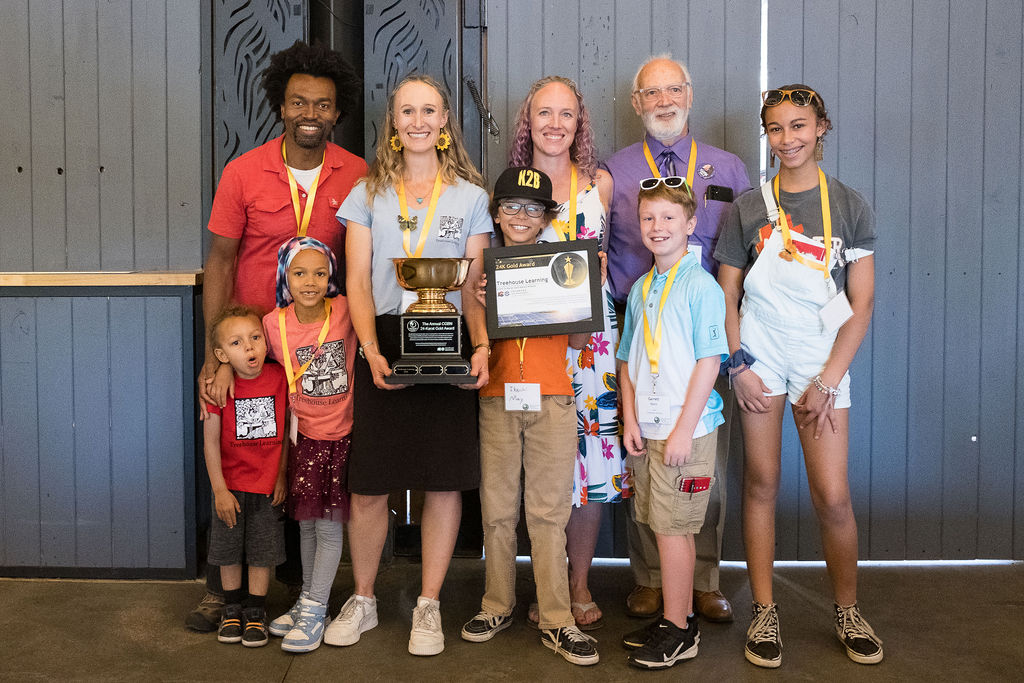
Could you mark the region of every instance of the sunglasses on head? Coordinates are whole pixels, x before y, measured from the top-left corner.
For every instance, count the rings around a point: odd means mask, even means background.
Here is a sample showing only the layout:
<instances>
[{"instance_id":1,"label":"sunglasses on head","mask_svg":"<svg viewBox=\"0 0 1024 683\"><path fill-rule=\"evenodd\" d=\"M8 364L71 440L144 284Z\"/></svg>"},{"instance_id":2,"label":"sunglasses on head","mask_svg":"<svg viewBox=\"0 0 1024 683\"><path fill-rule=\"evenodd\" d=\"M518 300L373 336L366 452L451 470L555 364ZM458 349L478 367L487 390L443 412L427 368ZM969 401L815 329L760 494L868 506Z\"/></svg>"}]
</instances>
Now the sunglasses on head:
<instances>
[{"instance_id":1,"label":"sunglasses on head","mask_svg":"<svg viewBox=\"0 0 1024 683\"><path fill-rule=\"evenodd\" d=\"M788 98L795 106L802 107L810 105L813 101L816 92L810 89L802 88L796 89L772 89L762 92L762 99L765 106L775 106L781 103Z\"/></svg>"},{"instance_id":2,"label":"sunglasses on head","mask_svg":"<svg viewBox=\"0 0 1024 683\"><path fill-rule=\"evenodd\" d=\"M643 190L652 190L662 184L670 188L688 187L687 183L685 178L680 176L669 176L665 177L652 177L641 180L640 187Z\"/></svg>"}]
</instances>

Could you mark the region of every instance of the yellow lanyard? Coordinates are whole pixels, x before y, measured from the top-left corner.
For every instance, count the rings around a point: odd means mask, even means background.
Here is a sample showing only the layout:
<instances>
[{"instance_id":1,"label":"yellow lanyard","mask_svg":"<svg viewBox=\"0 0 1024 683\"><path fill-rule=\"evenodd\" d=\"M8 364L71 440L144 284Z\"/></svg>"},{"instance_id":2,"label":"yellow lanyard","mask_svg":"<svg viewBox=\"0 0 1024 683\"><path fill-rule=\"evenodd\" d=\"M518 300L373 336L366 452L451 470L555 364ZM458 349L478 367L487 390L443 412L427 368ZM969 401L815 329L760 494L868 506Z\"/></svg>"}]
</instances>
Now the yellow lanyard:
<instances>
[{"instance_id":1,"label":"yellow lanyard","mask_svg":"<svg viewBox=\"0 0 1024 683\"><path fill-rule=\"evenodd\" d=\"M286 332L286 308L278 309L279 329L283 353L283 362L289 387L289 394L296 393L296 382L308 368L328 335L330 327L331 306L330 299L324 298L325 319L317 340L317 345L309 359L295 372L293 368Z\"/></svg>"},{"instance_id":2,"label":"yellow lanyard","mask_svg":"<svg viewBox=\"0 0 1024 683\"><path fill-rule=\"evenodd\" d=\"M823 271L825 280L829 280L830 275L829 270L832 241L831 217L826 175L818 167L820 198L823 224L825 253L824 264L806 260L802 256L793 245L789 222L784 210L781 206L779 190L779 178L777 174L773 181L773 188L776 202L779 206L779 220L782 231L786 252L794 259L805 266Z\"/></svg>"},{"instance_id":3,"label":"yellow lanyard","mask_svg":"<svg viewBox=\"0 0 1024 683\"><path fill-rule=\"evenodd\" d=\"M664 289L661 295L658 308L654 334L651 333L646 311L646 302L656 271L656 266L651 269L647 275L642 286L642 304L644 341L652 376L657 376L660 356L662 331L661 320L661 315L669 293L673 285L681 259L668 271Z\"/></svg>"},{"instance_id":4,"label":"yellow lanyard","mask_svg":"<svg viewBox=\"0 0 1024 683\"><path fill-rule=\"evenodd\" d=\"M411 239L410 235L414 227L407 229L403 228L403 248L407 256L413 258L421 257L436 208L442 187L442 177L440 169L436 176L429 204L425 222L420 235L415 252L411 251ZM400 179L398 190L401 218L405 220L405 225L409 225L409 215L404 186L404 179Z\"/></svg>"},{"instance_id":5,"label":"yellow lanyard","mask_svg":"<svg viewBox=\"0 0 1024 683\"><path fill-rule=\"evenodd\" d=\"M524 380L524 354L527 338L518 338L515 340L519 351L519 358L520 380L522 383Z\"/></svg>"},{"instance_id":6,"label":"yellow lanyard","mask_svg":"<svg viewBox=\"0 0 1024 683\"><path fill-rule=\"evenodd\" d=\"M577 209L576 204L577 200L578 182L577 169L575 165L572 165L571 173L570 196L570 215L568 237L568 241L574 241L577 237Z\"/></svg>"},{"instance_id":7,"label":"yellow lanyard","mask_svg":"<svg viewBox=\"0 0 1024 683\"><path fill-rule=\"evenodd\" d=\"M694 138L691 137L691 145L686 178L687 183L692 189L694 179L697 151L697 146ZM647 142L645 138L643 145L643 151L653 176L660 179L661 175L655 163Z\"/></svg>"},{"instance_id":8,"label":"yellow lanyard","mask_svg":"<svg viewBox=\"0 0 1024 683\"><path fill-rule=\"evenodd\" d=\"M307 199L304 212L301 211L297 183L288 165L285 144L282 139L282 155L289 184L294 212L297 224L297 236L302 238L306 236L311 217L313 207L319 181L326 155L326 149L318 171L307 193Z\"/></svg>"}]
</instances>

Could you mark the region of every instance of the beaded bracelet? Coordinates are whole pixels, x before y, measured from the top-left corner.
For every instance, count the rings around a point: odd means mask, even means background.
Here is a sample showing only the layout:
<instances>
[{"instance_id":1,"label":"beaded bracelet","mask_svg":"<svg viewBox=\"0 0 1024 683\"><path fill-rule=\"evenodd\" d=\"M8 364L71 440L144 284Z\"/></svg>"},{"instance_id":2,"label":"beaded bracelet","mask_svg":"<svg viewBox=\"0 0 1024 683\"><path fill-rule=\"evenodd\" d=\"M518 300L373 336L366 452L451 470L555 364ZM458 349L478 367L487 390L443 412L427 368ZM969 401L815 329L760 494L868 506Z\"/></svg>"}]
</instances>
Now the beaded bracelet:
<instances>
[{"instance_id":1,"label":"beaded bracelet","mask_svg":"<svg viewBox=\"0 0 1024 683\"><path fill-rule=\"evenodd\" d=\"M840 389L826 385L823 381L820 375L813 377L813 382L817 390L821 393L829 395L832 400L839 396L841 392Z\"/></svg>"}]
</instances>

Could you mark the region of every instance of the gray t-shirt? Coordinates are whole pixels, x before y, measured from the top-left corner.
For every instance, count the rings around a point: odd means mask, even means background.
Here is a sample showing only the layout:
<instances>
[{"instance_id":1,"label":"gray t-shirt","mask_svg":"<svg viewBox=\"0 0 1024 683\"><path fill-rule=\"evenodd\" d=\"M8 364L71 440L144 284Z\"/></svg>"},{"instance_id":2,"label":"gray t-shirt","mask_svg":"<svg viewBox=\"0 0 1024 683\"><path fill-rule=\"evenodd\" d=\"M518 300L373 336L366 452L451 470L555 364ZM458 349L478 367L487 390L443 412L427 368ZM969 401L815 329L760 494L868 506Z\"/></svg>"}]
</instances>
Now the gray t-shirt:
<instances>
[{"instance_id":1,"label":"gray t-shirt","mask_svg":"<svg viewBox=\"0 0 1024 683\"><path fill-rule=\"evenodd\" d=\"M832 262L831 273L838 292L845 289L847 261L854 256L861 257L874 251L875 220L873 211L861 194L832 177L827 175L828 192L832 224ZM764 201L759 188L753 188L734 201L730 214L722 228L714 258L721 263L744 269L755 261L771 231ZM823 242L824 233L819 187L796 193L780 192L780 205L791 218L794 231ZM847 251L851 249L861 250L859 254Z\"/></svg>"},{"instance_id":2,"label":"gray t-shirt","mask_svg":"<svg viewBox=\"0 0 1024 683\"><path fill-rule=\"evenodd\" d=\"M368 206L365 182L360 182L352 189L337 213L337 217L344 225L351 221L369 227L372 235L371 285L377 315L400 313L403 291L397 281L392 258L406 257L403 245L403 232L399 226L400 207L396 190L391 187L374 199L372 209ZM485 190L461 178L447 187L440 197L421 257L465 257L468 236L493 232L493 222L488 213L489 198ZM428 200L421 205L412 202L408 207L409 217L418 217L419 228L410 234L410 249L415 252L428 211ZM448 299L461 309L460 292L449 293Z\"/></svg>"}]
</instances>

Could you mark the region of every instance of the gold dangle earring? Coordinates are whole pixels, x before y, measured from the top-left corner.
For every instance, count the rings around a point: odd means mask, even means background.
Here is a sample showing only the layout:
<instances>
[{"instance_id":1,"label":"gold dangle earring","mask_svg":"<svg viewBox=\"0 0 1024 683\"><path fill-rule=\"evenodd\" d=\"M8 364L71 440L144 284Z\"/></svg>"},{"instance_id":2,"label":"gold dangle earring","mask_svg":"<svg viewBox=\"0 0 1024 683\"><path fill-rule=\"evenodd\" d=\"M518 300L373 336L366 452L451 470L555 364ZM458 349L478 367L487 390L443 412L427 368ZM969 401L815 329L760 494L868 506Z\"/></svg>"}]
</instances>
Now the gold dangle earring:
<instances>
[{"instance_id":1,"label":"gold dangle earring","mask_svg":"<svg viewBox=\"0 0 1024 683\"><path fill-rule=\"evenodd\" d=\"M437 140L436 145L437 150L442 151L446 150L451 144L452 140L451 136L442 128L439 133Z\"/></svg>"},{"instance_id":2,"label":"gold dangle earring","mask_svg":"<svg viewBox=\"0 0 1024 683\"><path fill-rule=\"evenodd\" d=\"M823 139L819 136L816 141L814 153L816 161L823 161Z\"/></svg>"},{"instance_id":3,"label":"gold dangle earring","mask_svg":"<svg viewBox=\"0 0 1024 683\"><path fill-rule=\"evenodd\" d=\"M391 149L396 152L402 152L403 146L400 140L399 136L396 132L389 140L389 144Z\"/></svg>"}]
</instances>

